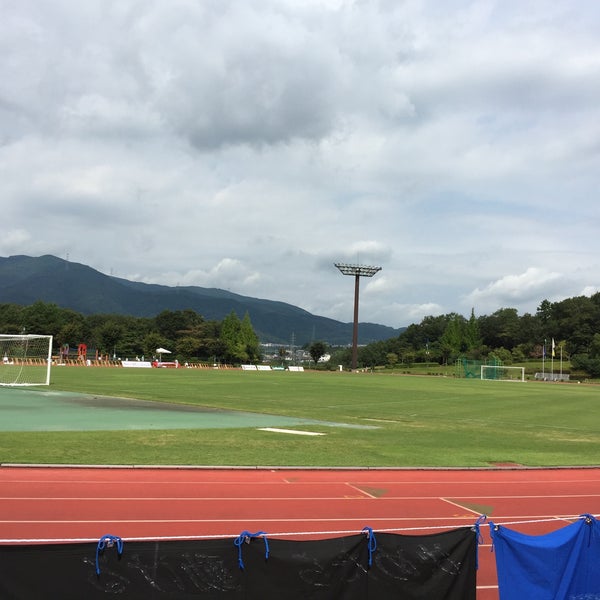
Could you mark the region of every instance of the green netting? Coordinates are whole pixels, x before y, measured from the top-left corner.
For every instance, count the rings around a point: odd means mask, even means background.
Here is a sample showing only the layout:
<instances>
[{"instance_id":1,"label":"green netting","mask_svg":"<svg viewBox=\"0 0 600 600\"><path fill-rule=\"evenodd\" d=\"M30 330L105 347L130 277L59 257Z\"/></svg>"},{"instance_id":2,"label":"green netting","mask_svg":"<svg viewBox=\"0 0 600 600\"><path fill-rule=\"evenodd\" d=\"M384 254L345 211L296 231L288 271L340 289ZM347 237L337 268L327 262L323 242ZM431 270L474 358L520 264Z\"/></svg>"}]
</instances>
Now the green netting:
<instances>
[{"instance_id":1,"label":"green netting","mask_svg":"<svg viewBox=\"0 0 600 600\"><path fill-rule=\"evenodd\" d=\"M477 360L473 360L462 357L457 360L457 376L461 377L477 379L481 379L481 366L485 365L502 366L502 361L494 357L485 361Z\"/></svg>"}]
</instances>

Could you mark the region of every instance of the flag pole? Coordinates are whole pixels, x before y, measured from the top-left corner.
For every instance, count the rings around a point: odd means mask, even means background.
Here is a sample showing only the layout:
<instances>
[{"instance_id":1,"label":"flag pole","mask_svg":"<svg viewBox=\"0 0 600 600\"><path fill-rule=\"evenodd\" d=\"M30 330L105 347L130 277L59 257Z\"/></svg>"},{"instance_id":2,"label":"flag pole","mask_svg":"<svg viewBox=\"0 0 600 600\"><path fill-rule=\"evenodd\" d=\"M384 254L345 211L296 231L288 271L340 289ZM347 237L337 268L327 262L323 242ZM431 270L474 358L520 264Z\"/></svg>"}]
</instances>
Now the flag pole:
<instances>
[{"instance_id":1,"label":"flag pole","mask_svg":"<svg viewBox=\"0 0 600 600\"><path fill-rule=\"evenodd\" d=\"M542 377L545 381L545 367L546 347L546 339L544 339L543 349L542 364Z\"/></svg>"},{"instance_id":2,"label":"flag pole","mask_svg":"<svg viewBox=\"0 0 600 600\"><path fill-rule=\"evenodd\" d=\"M560 348L560 378L562 382L563 361L563 346L561 343Z\"/></svg>"}]
</instances>

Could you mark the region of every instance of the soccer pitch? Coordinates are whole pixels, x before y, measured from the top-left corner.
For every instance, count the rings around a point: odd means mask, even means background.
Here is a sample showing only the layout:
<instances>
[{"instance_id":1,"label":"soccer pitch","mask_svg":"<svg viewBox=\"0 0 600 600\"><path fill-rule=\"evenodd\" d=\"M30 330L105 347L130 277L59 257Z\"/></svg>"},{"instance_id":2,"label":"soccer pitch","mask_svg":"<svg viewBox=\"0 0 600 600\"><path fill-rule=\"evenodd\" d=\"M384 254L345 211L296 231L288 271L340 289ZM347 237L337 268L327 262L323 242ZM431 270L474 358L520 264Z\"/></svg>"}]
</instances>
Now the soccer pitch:
<instances>
[{"instance_id":1,"label":"soccer pitch","mask_svg":"<svg viewBox=\"0 0 600 600\"><path fill-rule=\"evenodd\" d=\"M361 467L483 467L511 464L530 466L600 465L600 435L596 416L599 387L588 385L541 383L517 383L383 374L217 370L128 369L70 367L53 369L49 392L66 391L96 397L96 405L89 410L88 431L0 431L0 463L247 466ZM183 418L182 426L148 429L131 429L117 401L106 402L116 413L114 430L94 430L95 411L106 397L129 398L213 409L223 416L236 415L231 426L198 426L198 416ZM254 418L243 419L247 415L286 418L291 423L265 431Z\"/></svg>"}]
</instances>

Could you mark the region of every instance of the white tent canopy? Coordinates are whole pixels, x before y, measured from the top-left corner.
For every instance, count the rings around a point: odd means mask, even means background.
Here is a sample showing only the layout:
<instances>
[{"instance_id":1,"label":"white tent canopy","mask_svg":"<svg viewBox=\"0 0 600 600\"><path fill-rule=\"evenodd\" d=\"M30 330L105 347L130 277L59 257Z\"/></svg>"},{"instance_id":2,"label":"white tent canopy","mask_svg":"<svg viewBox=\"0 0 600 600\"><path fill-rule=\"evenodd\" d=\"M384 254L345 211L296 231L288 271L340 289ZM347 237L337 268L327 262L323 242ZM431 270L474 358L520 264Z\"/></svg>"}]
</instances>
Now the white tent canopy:
<instances>
[{"instance_id":1,"label":"white tent canopy","mask_svg":"<svg viewBox=\"0 0 600 600\"><path fill-rule=\"evenodd\" d=\"M165 354L171 354L171 351L168 350L161 347L156 349L156 352L159 356L159 361L162 361L162 355Z\"/></svg>"}]
</instances>

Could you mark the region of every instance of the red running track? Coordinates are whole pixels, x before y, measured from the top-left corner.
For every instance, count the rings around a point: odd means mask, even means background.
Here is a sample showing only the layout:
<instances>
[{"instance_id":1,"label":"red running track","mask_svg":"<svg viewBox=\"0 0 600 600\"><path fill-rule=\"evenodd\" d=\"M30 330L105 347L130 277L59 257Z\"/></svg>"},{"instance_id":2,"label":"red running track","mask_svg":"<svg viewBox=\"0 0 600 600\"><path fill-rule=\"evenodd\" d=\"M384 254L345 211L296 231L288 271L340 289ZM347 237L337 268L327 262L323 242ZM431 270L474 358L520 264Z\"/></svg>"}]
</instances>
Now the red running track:
<instances>
[{"instance_id":1,"label":"red running track","mask_svg":"<svg viewBox=\"0 0 600 600\"><path fill-rule=\"evenodd\" d=\"M360 470L136 468L58 468L2 466L0 470L0 543L88 540L95 542L106 534L118 535L124 540L181 537L236 537L242 531L265 531L271 537L285 535L287 539L313 539L354 534L369 526L374 530L406 534L424 534L473 524L480 514L486 514L490 520L528 534L542 534L562 527L582 513L598 514L600 510L600 469L442 470ZM498 599L496 574L488 527L482 526L483 542L479 549L478 600Z\"/></svg>"}]
</instances>

